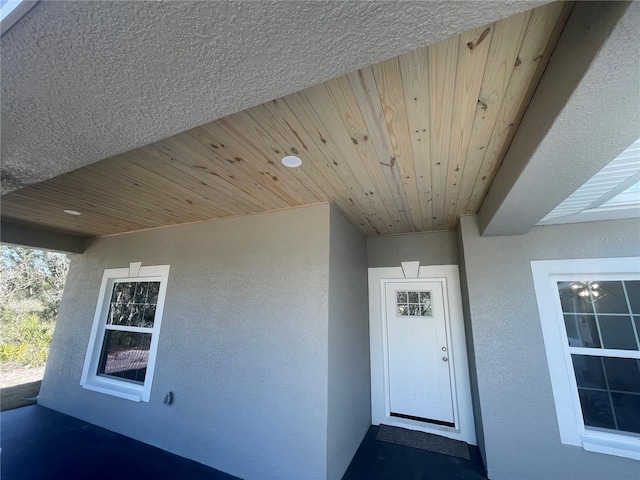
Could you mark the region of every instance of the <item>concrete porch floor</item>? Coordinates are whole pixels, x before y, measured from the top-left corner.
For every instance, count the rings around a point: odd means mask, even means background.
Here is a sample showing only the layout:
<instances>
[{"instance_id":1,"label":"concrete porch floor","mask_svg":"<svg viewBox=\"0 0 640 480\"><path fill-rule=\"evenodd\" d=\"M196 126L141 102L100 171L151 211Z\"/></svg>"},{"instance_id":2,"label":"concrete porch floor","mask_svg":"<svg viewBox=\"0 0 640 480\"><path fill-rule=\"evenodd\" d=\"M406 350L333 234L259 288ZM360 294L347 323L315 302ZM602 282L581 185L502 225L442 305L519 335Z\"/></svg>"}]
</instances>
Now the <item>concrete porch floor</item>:
<instances>
[{"instance_id":1,"label":"concrete porch floor","mask_svg":"<svg viewBox=\"0 0 640 480\"><path fill-rule=\"evenodd\" d=\"M63 479L67 480L92 479L142 479L237 480L237 478L206 466L38 405L34 405L2 412L1 417L1 480ZM487 480L477 447L470 447L471 461L463 459L375 440L378 427L371 426L342 480Z\"/></svg>"}]
</instances>

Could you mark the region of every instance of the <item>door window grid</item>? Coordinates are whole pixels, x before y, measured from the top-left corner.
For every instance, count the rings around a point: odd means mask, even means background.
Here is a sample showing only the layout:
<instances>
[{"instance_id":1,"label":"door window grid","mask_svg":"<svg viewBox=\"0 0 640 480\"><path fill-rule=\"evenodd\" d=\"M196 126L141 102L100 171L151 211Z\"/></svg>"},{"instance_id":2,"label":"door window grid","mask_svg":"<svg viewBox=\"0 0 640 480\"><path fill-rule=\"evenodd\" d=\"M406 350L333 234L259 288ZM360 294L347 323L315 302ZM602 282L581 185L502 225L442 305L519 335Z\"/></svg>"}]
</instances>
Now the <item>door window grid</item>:
<instances>
[{"instance_id":1,"label":"door window grid","mask_svg":"<svg viewBox=\"0 0 640 480\"><path fill-rule=\"evenodd\" d=\"M638 329L640 308L629 290L638 291L640 285L638 281L580 282L557 282L571 357L585 426L634 434L640 434L640 363L637 353L640 348Z\"/></svg>"},{"instance_id":2,"label":"door window grid","mask_svg":"<svg viewBox=\"0 0 640 480\"><path fill-rule=\"evenodd\" d=\"M396 303L397 315L402 316L416 316L429 317L433 316L431 293L428 291L396 291Z\"/></svg>"}]
</instances>

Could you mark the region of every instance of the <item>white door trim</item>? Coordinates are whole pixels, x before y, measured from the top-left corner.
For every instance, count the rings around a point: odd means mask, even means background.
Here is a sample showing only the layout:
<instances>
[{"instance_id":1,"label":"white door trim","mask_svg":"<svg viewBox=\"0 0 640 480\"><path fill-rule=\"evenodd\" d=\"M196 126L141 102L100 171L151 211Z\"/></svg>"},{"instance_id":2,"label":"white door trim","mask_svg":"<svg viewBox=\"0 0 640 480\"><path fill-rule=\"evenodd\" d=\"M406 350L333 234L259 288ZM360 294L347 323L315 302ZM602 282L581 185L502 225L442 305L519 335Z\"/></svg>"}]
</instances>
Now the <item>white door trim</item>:
<instances>
[{"instance_id":1,"label":"white door trim","mask_svg":"<svg viewBox=\"0 0 640 480\"><path fill-rule=\"evenodd\" d=\"M458 267L454 264L444 266L424 266L419 268L418 277L411 280L427 279L431 281L442 281L445 287L443 291L446 315L447 332L450 340L450 351L452 391L454 406L455 427L448 427L390 416L390 408L388 382L388 361L386 349L385 290L386 283L406 278L402 267L369 268L370 349L371 369L371 388L372 424L377 425L382 424L395 426L437 434L476 445L476 440L470 386Z\"/></svg>"}]
</instances>

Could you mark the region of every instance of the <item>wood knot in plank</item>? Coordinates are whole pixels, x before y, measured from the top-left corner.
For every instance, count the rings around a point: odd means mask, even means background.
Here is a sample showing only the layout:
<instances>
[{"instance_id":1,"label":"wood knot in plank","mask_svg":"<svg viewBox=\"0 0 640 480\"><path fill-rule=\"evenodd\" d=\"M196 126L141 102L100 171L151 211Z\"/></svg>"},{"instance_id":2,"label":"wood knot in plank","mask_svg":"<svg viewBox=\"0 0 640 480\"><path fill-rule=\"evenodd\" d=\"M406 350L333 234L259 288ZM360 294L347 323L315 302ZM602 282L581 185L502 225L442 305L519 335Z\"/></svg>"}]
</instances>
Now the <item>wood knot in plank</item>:
<instances>
[{"instance_id":1,"label":"wood knot in plank","mask_svg":"<svg viewBox=\"0 0 640 480\"><path fill-rule=\"evenodd\" d=\"M486 103L479 99L478 98L478 103L483 111L486 111L488 107Z\"/></svg>"},{"instance_id":2,"label":"wood knot in plank","mask_svg":"<svg viewBox=\"0 0 640 480\"><path fill-rule=\"evenodd\" d=\"M475 42L472 41L467 43L467 45L470 50L474 50L486 37L489 33L490 31L490 27L487 27L478 38Z\"/></svg>"},{"instance_id":3,"label":"wood knot in plank","mask_svg":"<svg viewBox=\"0 0 640 480\"><path fill-rule=\"evenodd\" d=\"M515 62L514 66L516 67L520 66L522 62L521 61L519 57L517 57L515 61Z\"/></svg>"}]
</instances>

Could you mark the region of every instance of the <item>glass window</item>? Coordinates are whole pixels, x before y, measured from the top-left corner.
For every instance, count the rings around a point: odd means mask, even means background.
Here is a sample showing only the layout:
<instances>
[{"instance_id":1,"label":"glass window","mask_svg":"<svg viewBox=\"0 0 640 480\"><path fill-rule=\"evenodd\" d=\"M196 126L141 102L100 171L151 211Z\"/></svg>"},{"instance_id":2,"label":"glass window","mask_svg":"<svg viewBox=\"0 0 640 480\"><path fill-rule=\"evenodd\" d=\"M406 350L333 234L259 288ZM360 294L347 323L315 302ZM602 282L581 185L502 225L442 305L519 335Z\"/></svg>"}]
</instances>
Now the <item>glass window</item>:
<instances>
[{"instance_id":1,"label":"glass window","mask_svg":"<svg viewBox=\"0 0 640 480\"><path fill-rule=\"evenodd\" d=\"M637 300L630 297L637 292L638 281L589 281L557 282L558 291L577 388L585 426L634 433L640 433L640 382L640 360L621 356L620 349L637 352L640 348L638 337L638 323L631 313Z\"/></svg>"},{"instance_id":2,"label":"glass window","mask_svg":"<svg viewBox=\"0 0 640 480\"><path fill-rule=\"evenodd\" d=\"M530 261L553 394L556 418L562 444L579 446L588 451L640 460L640 296L640 257L601 258Z\"/></svg>"},{"instance_id":3,"label":"glass window","mask_svg":"<svg viewBox=\"0 0 640 480\"><path fill-rule=\"evenodd\" d=\"M428 291L400 291L396 292L397 304L397 315L402 316L418 316L429 317L433 315L432 308L431 293Z\"/></svg>"},{"instance_id":4,"label":"glass window","mask_svg":"<svg viewBox=\"0 0 640 480\"><path fill-rule=\"evenodd\" d=\"M152 381L169 266L157 266L153 267L141 267L137 277L129 278L130 269L115 269L105 270L91 338L81 382L85 388L138 401L148 401Z\"/></svg>"}]
</instances>

